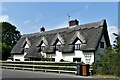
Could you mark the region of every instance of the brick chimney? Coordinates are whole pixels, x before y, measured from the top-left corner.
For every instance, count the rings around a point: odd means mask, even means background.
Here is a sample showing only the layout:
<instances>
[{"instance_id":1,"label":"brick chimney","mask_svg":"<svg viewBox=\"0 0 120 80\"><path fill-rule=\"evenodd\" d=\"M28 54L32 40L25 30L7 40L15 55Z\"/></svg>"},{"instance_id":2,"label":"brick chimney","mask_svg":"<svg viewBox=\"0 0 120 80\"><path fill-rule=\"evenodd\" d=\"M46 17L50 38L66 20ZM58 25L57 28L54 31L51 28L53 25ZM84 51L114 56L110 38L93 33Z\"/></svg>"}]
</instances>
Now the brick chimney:
<instances>
[{"instance_id":1,"label":"brick chimney","mask_svg":"<svg viewBox=\"0 0 120 80\"><path fill-rule=\"evenodd\" d=\"M79 24L79 21L77 19L69 21L69 26L72 27L70 26L75 26Z\"/></svg>"}]
</instances>

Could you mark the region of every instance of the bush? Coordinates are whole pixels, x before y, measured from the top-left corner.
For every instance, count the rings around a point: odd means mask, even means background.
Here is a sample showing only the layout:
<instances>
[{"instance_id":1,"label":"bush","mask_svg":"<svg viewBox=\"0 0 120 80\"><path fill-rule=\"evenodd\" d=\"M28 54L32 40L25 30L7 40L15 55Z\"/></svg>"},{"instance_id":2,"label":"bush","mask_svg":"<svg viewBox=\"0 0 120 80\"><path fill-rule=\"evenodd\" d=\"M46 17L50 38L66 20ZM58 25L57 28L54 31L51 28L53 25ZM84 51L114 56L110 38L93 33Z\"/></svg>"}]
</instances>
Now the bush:
<instances>
[{"instance_id":1,"label":"bush","mask_svg":"<svg viewBox=\"0 0 120 80\"><path fill-rule=\"evenodd\" d=\"M120 69L118 65L118 61L119 57L118 59L118 53L115 53L117 52L113 49L107 49L105 50L106 54L100 59L100 61L95 62L93 65L93 70L94 74L96 74L109 75L120 76Z\"/></svg>"}]
</instances>

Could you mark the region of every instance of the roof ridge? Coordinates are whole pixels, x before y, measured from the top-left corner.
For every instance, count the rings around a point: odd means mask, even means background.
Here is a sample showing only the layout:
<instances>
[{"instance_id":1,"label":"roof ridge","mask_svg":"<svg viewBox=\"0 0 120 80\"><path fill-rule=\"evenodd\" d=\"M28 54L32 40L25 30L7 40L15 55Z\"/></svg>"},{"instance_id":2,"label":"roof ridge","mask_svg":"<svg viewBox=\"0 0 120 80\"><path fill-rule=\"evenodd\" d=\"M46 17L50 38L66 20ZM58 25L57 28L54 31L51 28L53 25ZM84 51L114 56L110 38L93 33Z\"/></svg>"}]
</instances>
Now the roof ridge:
<instances>
[{"instance_id":1,"label":"roof ridge","mask_svg":"<svg viewBox=\"0 0 120 80\"><path fill-rule=\"evenodd\" d=\"M73 29L74 28L74 29L78 27L80 28L78 29L83 29L87 28L87 29L95 27L95 28L99 28L98 27L103 25L104 21L106 21L104 18L103 20L95 22L84 24L79 25L75 27L71 28L67 27L55 29L46 31L41 33L39 32L27 34L23 34L22 38L23 37L36 36L41 34L42 35L49 33L53 34L52 33L57 33L65 31L67 29ZM96 24L100 26L98 26L94 27L96 26L88 27L89 24L90 25L94 25L92 24L96 25ZM86 25L87 27L85 27ZM56 32L56 31L57 31L58 32Z\"/></svg>"}]
</instances>

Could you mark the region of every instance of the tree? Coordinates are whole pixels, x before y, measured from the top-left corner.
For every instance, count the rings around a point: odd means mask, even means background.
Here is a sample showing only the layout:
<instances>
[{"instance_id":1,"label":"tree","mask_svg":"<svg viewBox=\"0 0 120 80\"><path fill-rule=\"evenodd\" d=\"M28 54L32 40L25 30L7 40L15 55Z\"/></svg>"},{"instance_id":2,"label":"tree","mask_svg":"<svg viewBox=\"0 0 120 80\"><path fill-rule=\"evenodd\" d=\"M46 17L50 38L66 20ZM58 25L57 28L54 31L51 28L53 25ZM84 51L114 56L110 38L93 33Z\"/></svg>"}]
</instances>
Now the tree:
<instances>
[{"instance_id":1,"label":"tree","mask_svg":"<svg viewBox=\"0 0 120 80\"><path fill-rule=\"evenodd\" d=\"M116 37L114 43L115 43L114 46L114 50L115 50L117 54L116 59L117 72L118 77L119 75L120 77L120 58L119 60L120 56L120 35L118 35L114 33L113 33Z\"/></svg>"},{"instance_id":2,"label":"tree","mask_svg":"<svg viewBox=\"0 0 120 80\"><path fill-rule=\"evenodd\" d=\"M94 70L95 70L97 74L110 75L120 76L120 58L119 60L120 56L120 35L114 34L116 37L112 48L110 47L106 49L105 50L105 55L99 60L101 61L95 62L96 63L92 66L94 66Z\"/></svg>"},{"instance_id":3,"label":"tree","mask_svg":"<svg viewBox=\"0 0 120 80\"><path fill-rule=\"evenodd\" d=\"M0 24L2 24L2 26L1 25L0 27L2 27L2 58L4 60L8 59L6 58L10 56L10 52L13 47L17 42L20 38L21 36L20 32L19 32L15 26L7 22L1 22Z\"/></svg>"}]
</instances>

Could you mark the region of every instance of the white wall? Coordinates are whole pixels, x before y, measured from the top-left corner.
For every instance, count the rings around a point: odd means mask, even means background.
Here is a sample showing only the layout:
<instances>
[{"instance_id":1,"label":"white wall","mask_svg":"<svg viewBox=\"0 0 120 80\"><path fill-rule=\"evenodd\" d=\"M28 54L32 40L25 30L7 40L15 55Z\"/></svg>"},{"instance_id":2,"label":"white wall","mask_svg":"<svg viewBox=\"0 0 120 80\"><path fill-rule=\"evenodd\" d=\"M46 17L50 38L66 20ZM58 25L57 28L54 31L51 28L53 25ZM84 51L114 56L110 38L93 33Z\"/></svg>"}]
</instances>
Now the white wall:
<instances>
[{"instance_id":1,"label":"white wall","mask_svg":"<svg viewBox=\"0 0 120 80\"><path fill-rule=\"evenodd\" d=\"M67 61L73 62L73 58L81 58L81 61L85 62L84 55L82 51L75 51L72 53L63 53L63 59Z\"/></svg>"},{"instance_id":2,"label":"white wall","mask_svg":"<svg viewBox=\"0 0 120 80\"><path fill-rule=\"evenodd\" d=\"M63 54L63 59L67 61L73 62L73 58L81 58L81 61L87 64L91 64L94 62L94 52L86 52L78 51L74 51L74 53L63 53L62 56ZM86 59L90 59L90 61L91 62L87 63L85 56L86 54L91 56L90 57Z\"/></svg>"},{"instance_id":3,"label":"white wall","mask_svg":"<svg viewBox=\"0 0 120 80\"><path fill-rule=\"evenodd\" d=\"M83 52L84 56L83 59L86 61L83 63L87 64L91 64L95 61L94 56L94 52Z\"/></svg>"},{"instance_id":4,"label":"white wall","mask_svg":"<svg viewBox=\"0 0 120 80\"><path fill-rule=\"evenodd\" d=\"M22 55L14 55L13 57L15 62L15 59L19 59L20 61L24 61L24 54L20 54Z\"/></svg>"},{"instance_id":5,"label":"white wall","mask_svg":"<svg viewBox=\"0 0 120 80\"><path fill-rule=\"evenodd\" d=\"M59 62L62 58L63 60L62 52L56 51L56 55L52 57L56 58L55 59L55 62Z\"/></svg>"}]
</instances>

